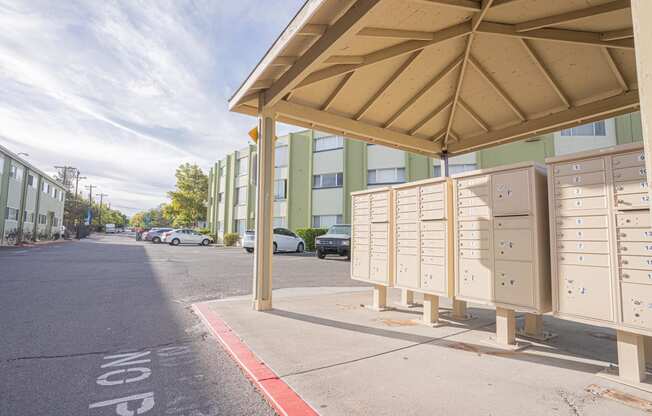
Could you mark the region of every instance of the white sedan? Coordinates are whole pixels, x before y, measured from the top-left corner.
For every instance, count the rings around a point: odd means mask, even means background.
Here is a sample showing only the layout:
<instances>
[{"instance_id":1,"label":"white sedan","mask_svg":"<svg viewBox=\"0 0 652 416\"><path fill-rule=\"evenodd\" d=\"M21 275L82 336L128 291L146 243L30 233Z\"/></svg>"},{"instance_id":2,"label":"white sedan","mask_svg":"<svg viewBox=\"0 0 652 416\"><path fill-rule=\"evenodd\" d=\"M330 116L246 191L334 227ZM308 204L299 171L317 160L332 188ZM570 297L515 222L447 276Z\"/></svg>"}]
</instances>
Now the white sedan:
<instances>
[{"instance_id":1,"label":"white sedan","mask_svg":"<svg viewBox=\"0 0 652 416\"><path fill-rule=\"evenodd\" d=\"M303 252L305 248L305 244L304 240L288 229L282 228L274 228L273 233L273 251L274 253L282 251L287 252ZM244 237L242 245L248 253L253 253L255 245L255 231L246 231Z\"/></svg>"},{"instance_id":2,"label":"white sedan","mask_svg":"<svg viewBox=\"0 0 652 416\"><path fill-rule=\"evenodd\" d=\"M199 244L204 246L208 246L211 241L209 237L192 230L188 229L177 229L167 232L163 233L162 237L162 241L174 246L181 244Z\"/></svg>"}]
</instances>

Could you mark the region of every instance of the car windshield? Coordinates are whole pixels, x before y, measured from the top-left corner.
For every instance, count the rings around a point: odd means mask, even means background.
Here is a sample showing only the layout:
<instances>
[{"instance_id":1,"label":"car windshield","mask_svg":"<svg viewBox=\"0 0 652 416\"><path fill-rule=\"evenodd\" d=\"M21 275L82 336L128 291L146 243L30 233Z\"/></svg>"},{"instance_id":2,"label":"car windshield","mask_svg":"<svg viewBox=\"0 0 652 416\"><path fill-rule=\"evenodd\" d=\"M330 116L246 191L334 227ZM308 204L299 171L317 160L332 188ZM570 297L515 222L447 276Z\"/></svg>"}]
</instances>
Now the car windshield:
<instances>
[{"instance_id":1,"label":"car windshield","mask_svg":"<svg viewBox=\"0 0 652 416\"><path fill-rule=\"evenodd\" d=\"M247 230L245 233L245 235L251 236L255 235L255 231L251 230Z\"/></svg>"},{"instance_id":2,"label":"car windshield","mask_svg":"<svg viewBox=\"0 0 652 416\"><path fill-rule=\"evenodd\" d=\"M351 235L351 227L348 225L334 225L329 228L328 233L329 234L342 234Z\"/></svg>"}]
</instances>

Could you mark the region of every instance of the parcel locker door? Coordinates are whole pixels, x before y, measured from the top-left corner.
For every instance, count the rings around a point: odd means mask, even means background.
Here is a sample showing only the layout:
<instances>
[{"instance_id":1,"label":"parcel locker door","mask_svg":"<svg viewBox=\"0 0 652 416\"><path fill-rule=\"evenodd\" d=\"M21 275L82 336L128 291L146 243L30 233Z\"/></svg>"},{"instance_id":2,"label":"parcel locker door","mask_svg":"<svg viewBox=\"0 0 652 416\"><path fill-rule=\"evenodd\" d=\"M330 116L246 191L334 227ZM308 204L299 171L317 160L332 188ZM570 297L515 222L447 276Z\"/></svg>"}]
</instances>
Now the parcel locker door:
<instances>
[{"instance_id":1,"label":"parcel locker door","mask_svg":"<svg viewBox=\"0 0 652 416\"><path fill-rule=\"evenodd\" d=\"M531 192L529 178L529 170L520 170L516 171L496 174L492 175L492 188L493 213L495 216L504 215L510 215L527 214L530 210L530 201L529 197Z\"/></svg>"},{"instance_id":2,"label":"parcel locker door","mask_svg":"<svg viewBox=\"0 0 652 416\"><path fill-rule=\"evenodd\" d=\"M622 322L628 326L652 330L652 286L640 284L623 282L621 287L622 303Z\"/></svg>"},{"instance_id":3,"label":"parcel locker door","mask_svg":"<svg viewBox=\"0 0 652 416\"><path fill-rule=\"evenodd\" d=\"M595 267L572 265L560 265L558 270L559 282L558 294L559 298L559 312L571 315L613 322L611 288L610 282L611 276L609 267Z\"/></svg>"},{"instance_id":4,"label":"parcel locker door","mask_svg":"<svg viewBox=\"0 0 652 416\"><path fill-rule=\"evenodd\" d=\"M534 307L534 285L533 266L531 262L495 261L495 268L494 295L496 302L526 307Z\"/></svg>"},{"instance_id":5,"label":"parcel locker door","mask_svg":"<svg viewBox=\"0 0 652 416\"><path fill-rule=\"evenodd\" d=\"M358 279L369 280L370 253L367 246L363 246L366 250L361 246L358 248L354 247L352 254L351 262L351 267L352 277Z\"/></svg>"},{"instance_id":6,"label":"parcel locker door","mask_svg":"<svg viewBox=\"0 0 652 416\"><path fill-rule=\"evenodd\" d=\"M396 278L397 286L418 289L419 287L420 276L419 269L419 258L415 250L414 254L397 254L396 261Z\"/></svg>"},{"instance_id":7,"label":"parcel locker door","mask_svg":"<svg viewBox=\"0 0 652 416\"><path fill-rule=\"evenodd\" d=\"M491 270L488 259L459 259L458 279L459 287L458 292L460 297L468 298L486 302L491 302Z\"/></svg>"}]
</instances>

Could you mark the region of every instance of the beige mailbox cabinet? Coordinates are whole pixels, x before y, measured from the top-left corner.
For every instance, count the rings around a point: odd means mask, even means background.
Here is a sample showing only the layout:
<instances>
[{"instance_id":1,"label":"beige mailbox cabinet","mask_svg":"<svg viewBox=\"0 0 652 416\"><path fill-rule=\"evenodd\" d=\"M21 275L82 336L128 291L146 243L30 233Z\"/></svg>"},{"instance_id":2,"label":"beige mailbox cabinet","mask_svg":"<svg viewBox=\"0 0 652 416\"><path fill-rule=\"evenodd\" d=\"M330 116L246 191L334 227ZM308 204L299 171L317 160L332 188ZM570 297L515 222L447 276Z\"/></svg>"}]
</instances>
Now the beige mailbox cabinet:
<instances>
[{"instance_id":1,"label":"beige mailbox cabinet","mask_svg":"<svg viewBox=\"0 0 652 416\"><path fill-rule=\"evenodd\" d=\"M518 310L538 315L550 311L551 306L546 175L545 168L533 162L527 162L507 166L462 173L453 176L455 215L455 295L458 299L497 307L497 340L503 344L514 344L514 311Z\"/></svg>"},{"instance_id":2,"label":"beige mailbox cabinet","mask_svg":"<svg viewBox=\"0 0 652 416\"><path fill-rule=\"evenodd\" d=\"M434 178L395 186L395 236L396 248L394 252L395 286L402 289L424 293L424 322L428 324L436 324L438 320L438 296L453 298L454 293L453 270L452 183L449 178Z\"/></svg>"},{"instance_id":3,"label":"beige mailbox cabinet","mask_svg":"<svg viewBox=\"0 0 652 416\"><path fill-rule=\"evenodd\" d=\"M637 144L620 146L548 159L551 232L556 238L551 240L554 311L558 317L652 335L652 230L650 222L648 189L643 148Z\"/></svg>"},{"instance_id":4,"label":"beige mailbox cabinet","mask_svg":"<svg viewBox=\"0 0 652 416\"><path fill-rule=\"evenodd\" d=\"M393 191L389 188L379 188L375 189L351 193L352 204L351 275L352 279L363 281L374 284L374 293L373 308L381 310L386 307L386 288L391 286L393 281L393 260L391 254L393 250L393 241L391 237L393 230L393 200Z\"/></svg>"}]
</instances>

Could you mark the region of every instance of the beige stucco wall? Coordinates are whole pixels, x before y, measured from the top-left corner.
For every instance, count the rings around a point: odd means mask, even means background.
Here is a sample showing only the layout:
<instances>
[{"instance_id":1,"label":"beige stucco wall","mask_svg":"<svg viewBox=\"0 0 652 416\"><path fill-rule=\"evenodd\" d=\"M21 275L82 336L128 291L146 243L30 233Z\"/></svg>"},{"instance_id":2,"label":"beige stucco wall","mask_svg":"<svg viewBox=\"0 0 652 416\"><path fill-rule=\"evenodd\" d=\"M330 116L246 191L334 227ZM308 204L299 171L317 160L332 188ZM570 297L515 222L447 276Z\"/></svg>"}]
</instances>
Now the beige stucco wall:
<instances>
[{"instance_id":1,"label":"beige stucco wall","mask_svg":"<svg viewBox=\"0 0 652 416\"><path fill-rule=\"evenodd\" d=\"M325 189L314 189L312 192L312 215L342 215L343 197L343 188L327 188Z\"/></svg>"}]
</instances>

